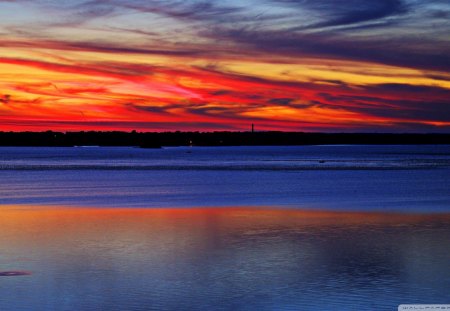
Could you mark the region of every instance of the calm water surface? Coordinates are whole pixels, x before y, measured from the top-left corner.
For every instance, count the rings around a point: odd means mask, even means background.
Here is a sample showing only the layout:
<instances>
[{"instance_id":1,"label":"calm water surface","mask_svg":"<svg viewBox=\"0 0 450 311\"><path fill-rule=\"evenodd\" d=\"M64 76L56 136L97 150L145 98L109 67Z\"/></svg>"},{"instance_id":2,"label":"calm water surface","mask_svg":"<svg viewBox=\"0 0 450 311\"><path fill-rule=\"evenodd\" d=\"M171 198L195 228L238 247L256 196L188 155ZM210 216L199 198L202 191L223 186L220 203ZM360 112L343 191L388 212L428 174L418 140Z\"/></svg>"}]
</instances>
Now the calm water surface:
<instances>
[{"instance_id":1,"label":"calm water surface","mask_svg":"<svg viewBox=\"0 0 450 311\"><path fill-rule=\"evenodd\" d=\"M429 212L450 210L450 197L448 187L450 183L450 145L442 146L313 146L291 147L263 147L169 148L154 150L131 148L0 148L0 204L64 205L102 207L169 207L230 206L269 206L276 207L356 210L419 211Z\"/></svg>"},{"instance_id":2,"label":"calm water surface","mask_svg":"<svg viewBox=\"0 0 450 311\"><path fill-rule=\"evenodd\" d=\"M395 310L400 303L450 303L450 246L450 146L313 146L297 147L170 148L158 150L130 148L0 148L0 310L346 310ZM251 208L231 208L244 205Z\"/></svg>"},{"instance_id":3,"label":"calm water surface","mask_svg":"<svg viewBox=\"0 0 450 311\"><path fill-rule=\"evenodd\" d=\"M0 237L0 267L4 270L31 272L30 276L0 277L0 307L2 311L31 310L395 310L399 303L449 303L450 273L449 264L450 215L403 215L332 213L269 210L223 209L184 209L180 210L160 209L134 210L113 209L89 210L72 209L40 210L32 207L28 210L3 209L0 218L2 233Z\"/></svg>"}]
</instances>

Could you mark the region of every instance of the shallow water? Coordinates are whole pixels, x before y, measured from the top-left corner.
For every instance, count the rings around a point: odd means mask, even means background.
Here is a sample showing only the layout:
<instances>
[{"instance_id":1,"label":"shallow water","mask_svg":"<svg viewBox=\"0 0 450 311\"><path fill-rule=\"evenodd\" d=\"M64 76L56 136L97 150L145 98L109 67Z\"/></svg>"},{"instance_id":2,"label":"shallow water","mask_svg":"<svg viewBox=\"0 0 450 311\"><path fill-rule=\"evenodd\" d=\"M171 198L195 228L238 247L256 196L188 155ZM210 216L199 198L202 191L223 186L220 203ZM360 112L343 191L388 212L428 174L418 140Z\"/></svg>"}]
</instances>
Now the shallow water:
<instances>
[{"instance_id":1,"label":"shallow water","mask_svg":"<svg viewBox=\"0 0 450 311\"><path fill-rule=\"evenodd\" d=\"M29 271L31 275L0 278L0 310L5 311L28 310L380 310L395 310L401 303L448 303L450 283L449 259L450 215L406 215L235 209L150 209L144 210L102 209L42 209L34 207L27 209L4 207L0 212L0 250L0 270Z\"/></svg>"}]
</instances>

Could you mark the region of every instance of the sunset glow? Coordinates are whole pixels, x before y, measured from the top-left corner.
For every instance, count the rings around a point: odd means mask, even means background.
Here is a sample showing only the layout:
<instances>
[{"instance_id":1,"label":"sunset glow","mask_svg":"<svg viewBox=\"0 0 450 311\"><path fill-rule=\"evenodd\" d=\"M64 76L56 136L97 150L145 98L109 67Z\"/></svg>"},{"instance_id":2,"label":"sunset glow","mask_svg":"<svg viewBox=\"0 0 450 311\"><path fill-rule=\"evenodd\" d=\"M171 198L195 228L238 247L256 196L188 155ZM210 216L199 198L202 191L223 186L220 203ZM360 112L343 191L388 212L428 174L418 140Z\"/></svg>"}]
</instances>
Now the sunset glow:
<instances>
[{"instance_id":1,"label":"sunset glow","mask_svg":"<svg viewBox=\"0 0 450 311\"><path fill-rule=\"evenodd\" d=\"M440 0L421 2L412 0L350 1L307 0L185 1L147 1L125 0L89 1L82 0L58 1L0 0L0 130L131 130L154 131L177 130L248 130L251 123L255 123L258 130L331 131L449 132L450 127L450 43L448 18L450 14L450 4Z\"/></svg>"}]
</instances>

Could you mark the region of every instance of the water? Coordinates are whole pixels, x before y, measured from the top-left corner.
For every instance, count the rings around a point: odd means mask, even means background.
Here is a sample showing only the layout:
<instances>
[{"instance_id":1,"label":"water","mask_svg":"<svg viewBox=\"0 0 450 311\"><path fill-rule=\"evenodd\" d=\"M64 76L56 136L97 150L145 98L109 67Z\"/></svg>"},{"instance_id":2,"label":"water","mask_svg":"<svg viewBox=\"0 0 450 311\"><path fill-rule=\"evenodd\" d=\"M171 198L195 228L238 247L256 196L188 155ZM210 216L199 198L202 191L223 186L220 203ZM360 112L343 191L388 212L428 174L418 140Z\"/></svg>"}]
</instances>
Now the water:
<instances>
[{"instance_id":1,"label":"water","mask_svg":"<svg viewBox=\"0 0 450 311\"><path fill-rule=\"evenodd\" d=\"M274 210L215 209L191 210L150 209L144 210L94 209L17 210L3 210L0 220L1 269L33 273L25 276L0 277L0 309L4 311L27 310L377 310L395 310L400 303L448 303L450 282L449 259L450 215L399 215L302 212Z\"/></svg>"},{"instance_id":2,"label":"water","mask_svg":"<svg viewBox=\"0 0 450 311\"><path fill-rule=\"evenodd\" d=\"M450 146L329 146L273 147L166 148L158 150L130 148L0 148L0 204L18 204L108 207L184 207L213 206L266 206L277 207L357 210L436 211L447 211L450 204L448 186L450 182Z\"/></svg>"},{"instance_id":3,"label":"water","mask_svg":"<svg viewBox=\"0 0 450 311\"><path fill-rule=\"evenodd\" d=\"M450 146L307 146L293 147L170 148L157 150L124 148L0 148L0 311L33 310L303 310L396 310L399 304L416 303L449 304L450 263Z\"/></svg>"}]
</instances>

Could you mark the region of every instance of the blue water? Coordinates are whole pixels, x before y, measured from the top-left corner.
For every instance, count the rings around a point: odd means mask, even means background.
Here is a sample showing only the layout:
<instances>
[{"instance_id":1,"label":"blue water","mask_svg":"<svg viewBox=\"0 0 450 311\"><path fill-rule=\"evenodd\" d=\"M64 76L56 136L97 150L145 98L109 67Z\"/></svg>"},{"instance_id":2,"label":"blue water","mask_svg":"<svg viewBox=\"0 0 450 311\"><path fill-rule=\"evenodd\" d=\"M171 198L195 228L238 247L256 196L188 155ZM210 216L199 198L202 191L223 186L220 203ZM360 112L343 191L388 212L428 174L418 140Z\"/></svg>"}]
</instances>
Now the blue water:
<instances>
[{"instance_id":1,"label":"blue water","mask_svg":"<svg viewBox=\"0 0 450 311\"><path fill-rule=\"evenodd\" d=\"M264 206L296 208L435 212L433 211L450 211L450 145L440 146L310 146L288 147L187 147L158 149L112 148L0 148L0 204L25 204L109 207L174 207L223 206Z\"/></svg>"},{"instance_id":2,"label":"blue water","mask_svg":"<svg viewBox=\"0 0 450 311\"><path fill-rule=\"evenodd\" d=\"M304 311L339 310L377 311L396 310L399 304L449 303L450 276L449 261L450 217L436 214L429 216L421 214L414 217L389 215L361 215L353 217L346 215L297 215L291 212L241 211L226 210L178 213L146 211L128 214L102 209L103 213L88 211L79 214L23 210L12 215L0 210L0 271L21 271L29 275L0 277L0 311L65 310L81 311L116 310L300 310Z\"/></svg>"},{"instance_id":3,"label":"blue water","mask_svg":"<svg viewBox=\"0 0 450 311\"><path fill-rule=\"evenodd\" d=\"M67 310L71 311L126 310L298 310L305 311L328 310L396 310L399 304L449 304L450 272L450 146L303 146L299 147L247 147L138 149L132 148L0 148L0 311ZM237 206L250 207L246 209L230 208Z\"/></svg>"}]
</instances>

